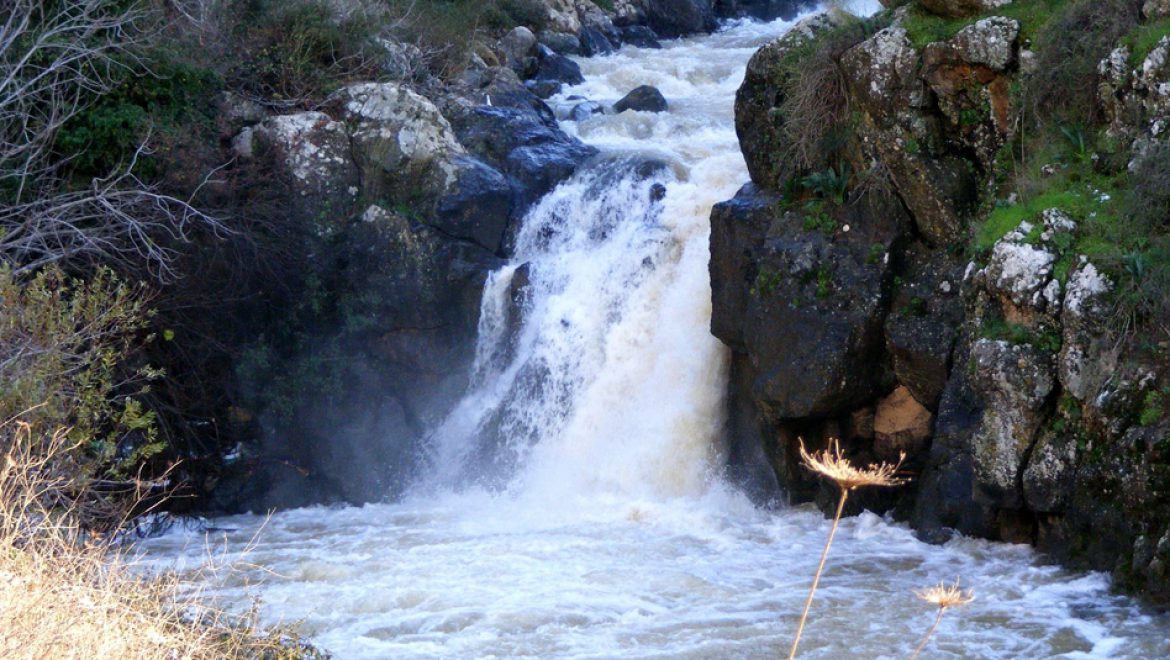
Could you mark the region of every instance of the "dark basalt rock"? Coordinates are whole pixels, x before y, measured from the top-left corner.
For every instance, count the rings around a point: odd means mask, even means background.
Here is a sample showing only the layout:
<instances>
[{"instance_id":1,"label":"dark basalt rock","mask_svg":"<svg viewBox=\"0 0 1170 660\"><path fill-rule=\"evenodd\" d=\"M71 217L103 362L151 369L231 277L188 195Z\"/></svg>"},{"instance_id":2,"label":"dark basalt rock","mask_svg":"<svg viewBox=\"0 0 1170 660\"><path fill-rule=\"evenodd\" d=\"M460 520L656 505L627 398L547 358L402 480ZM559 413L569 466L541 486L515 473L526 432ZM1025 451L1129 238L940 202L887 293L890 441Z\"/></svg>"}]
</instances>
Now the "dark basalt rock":
<instances>
[{"instance_id":1,"label":"dark basalt rock","mask_svg":"<svg viewBox=\"0 0 1170 660\"><path fill-rule=\"evenodd\" d=\"M652 29L646 26L638 25L621 28L621 34L624 43L642 48L650 48L657 49L662 47L657 36Z\"/></svg>"},{"instance_id":2,"label":"dark basalt rock","mask_svg":"<svg viewBox=\"0 0 1170 660\"><path fill-rule=\"evenodd\" d=\"M594 28L586 27L581 30L578 36L580 43L580 54L587 57L611 53L616 49L614 45L606 35L599 30Z\"/></svg>"},{"instance_id":3,"label":"dark basalt rock","mask_svg":"<svg viewBox=\"0 0 1170 660\"><path fill-rule=\"evenodd\" d=\"M569 136L559 129L554 119L538 116L522 109L480 106L451 122L459 139L466 148L497 167L512 180L515 199L514 214L523 214L531 204L548 192L558 183L574 173L583 161L596 154L597 150Z\"/></svg>"},{"instance_id":4,"label":"dark basalt rock","mask_svg":"<svg viewBox=\"0 0 1170 660\"><path fill-rule=\"evenodd\" d=\"M571 85L581 84L585 81L578 65L566 56L557 53L543 44L538 44L535 48L535 56L529 59L525 69L525 77L537 81L553 81Z\"/></svg>"},{"instance_id":5,"label":"dark basalt rock","mask_svg":"<svg viewBox=\"0 0 1170 660\"><path fill-rule=\"evenodd\" d=\"M514 195L512 186L506 177L495 169L475 158L464 157L456 160L459 169L453 190L436 201L430 224L446 234L454 237L472 241L494 253L501 253L503 238L513 215Z\"/></svg>"},{"instance_id":6,"label":"dark basalt rock","mask_svg":"<svg viewBox=\"0 0 1170 660\"><path fill-rule=\"evenodd\" d=\"M570 112L569 117L574 121L578 122L583 121L596 114L604 114L604 107L600 104L593 101L587 101L575 105Z\"/></svg>"},{"instance_id":7,"label":"dark basalt rock","mask_svg":"<svg viewBox=\"0 0 1170 660\"><path fill-rule=\"evenodd\" d=\"M612 106L616 114L629 110L651 112L664 112L669 108L666 100L658 89L649 85L643 85L634 89Z\"/></svg>"},{"instance_id":8,"label":"dark basalt rock","mask_svg":"<svg viewBox=\"0 0 1170 660\"><path fill-rule=\"evenodd\" d=\"M713 0L647 0L643 5L646 24L662 37L673 38L691 34L712 32L717 26Z\"/></svg>"}]
</instances>

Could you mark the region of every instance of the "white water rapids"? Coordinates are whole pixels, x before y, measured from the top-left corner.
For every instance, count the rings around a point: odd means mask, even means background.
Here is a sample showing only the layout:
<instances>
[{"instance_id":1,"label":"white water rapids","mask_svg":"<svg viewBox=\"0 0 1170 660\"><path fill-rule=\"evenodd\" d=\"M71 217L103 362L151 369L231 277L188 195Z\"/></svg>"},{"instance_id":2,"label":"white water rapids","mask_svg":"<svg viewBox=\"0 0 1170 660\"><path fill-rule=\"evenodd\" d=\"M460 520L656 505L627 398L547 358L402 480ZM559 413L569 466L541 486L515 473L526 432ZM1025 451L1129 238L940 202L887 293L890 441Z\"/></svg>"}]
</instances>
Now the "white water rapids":
<instances>
[{"instance_id":1,"label":"white water rapids","mask_svg":"<svg viewBox=\"0 0 1170 660\"><path fill-rule=\"evenodd\" d=\"M747 177L733 127L732 102L750 54L790 26L780 22L735 24L717 34L667 43L662 50L629 49L580 62L587 81L553 101L575 94L609 104L639 84L655 84L670 102L669 113L602 114L564 128L603 150L602 162L561 185L531 212L519 236L513 263L492 277L485 295L473 388L432 440L431 472L403 502L342 508L319 507L214 520L216 532L175 531L142 544L147 557L187 569L204 561L207 543L243 567L209 584L207 590L232 608L245 609L258 594L264 623L295 623L312 641L340 658L447 657L703 658L784 657L829 526L820 513L808 507L774 511L758 509L721 480L720 428L726 372L726 351L709 333L708 218L713 203L731 197ZM925 658L1163 657L1170 651L1170 622L1110 593L1104 575L1074 573L1044 564L1029 548L959 538L939 547L921 543L904 527L869 514L843 521L802 642L802 658L906 658L935 614L911 590L958 578L977 592L976 602L947 614ZM615 158L646 155L669 165L647 176L621 176ZM510 284L524 273L523 323L509 322ZM655 182L667 186L660 203L649 196Z\"/></svg>"}]
</instances>

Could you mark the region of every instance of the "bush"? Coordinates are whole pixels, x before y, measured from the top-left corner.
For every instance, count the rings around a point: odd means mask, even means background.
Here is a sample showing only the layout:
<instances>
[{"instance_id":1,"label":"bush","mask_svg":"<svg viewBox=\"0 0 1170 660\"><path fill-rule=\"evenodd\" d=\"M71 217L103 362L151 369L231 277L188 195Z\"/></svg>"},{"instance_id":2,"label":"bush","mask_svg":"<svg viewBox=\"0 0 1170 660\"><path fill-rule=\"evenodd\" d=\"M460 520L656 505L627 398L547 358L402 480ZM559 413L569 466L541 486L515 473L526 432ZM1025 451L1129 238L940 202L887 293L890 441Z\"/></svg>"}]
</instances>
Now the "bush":
<instances>
[{"instance_id":1,"label":"bush","mask_svg":"<svg viewBox=\"0 0 1170 660\"><path fill-rule=\"evenodd\" d=\"M1025 93L1034 122L1058 121L1067 124L1093 125L1100 119L1097 83L1097 68L1100 61L1118 44L1122 37L1134 30L1141 23L1140 4L1130 0L1076 0L1055 13L1036 37L1034 46L1037 56L1035 72L1027 79Z\"/></svg>"},{"instance_id":2,"label":"bush","mask_svg":"<svg viewBox=\"0 0 1170 660\"><path fill-rule=\"evenodd\" d=\"M59 454L76 478L83 480L104 476L123 478L136 474L137 466L164 448L157 440L153 413L144 409L139 399L149 381L161 374L145 366L131 367L149 317L143 287L124 284L104 268L87 280L70 278L57 269L45 269L26 281L15 278L9 268L0 267L0 368L0 421L19 417L42 428L63 428L71 450ZM117 513L95 510L91 526L104 527L112 521L99 518Z\"/></svg>"}]
</instances>

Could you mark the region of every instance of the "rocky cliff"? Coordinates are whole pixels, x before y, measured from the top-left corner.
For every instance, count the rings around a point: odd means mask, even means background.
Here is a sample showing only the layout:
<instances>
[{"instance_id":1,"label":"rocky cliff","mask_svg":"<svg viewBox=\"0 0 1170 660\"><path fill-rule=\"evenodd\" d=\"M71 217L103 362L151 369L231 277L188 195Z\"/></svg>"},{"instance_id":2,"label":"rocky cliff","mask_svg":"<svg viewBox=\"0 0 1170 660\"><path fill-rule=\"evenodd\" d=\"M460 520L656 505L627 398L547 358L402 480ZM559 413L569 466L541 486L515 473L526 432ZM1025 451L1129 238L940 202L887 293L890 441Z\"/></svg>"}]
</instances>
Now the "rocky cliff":
<instances>
[{"instance_id":1,"label":"rocky cliff","mask_svg":"<svg viewBox=\"0 0 1170 660\"><path fill-rule=\"evenodd\" d=\"M898 494L872 494L857 506L892 509L930 541L943 541L953 532L1034 545L1069 565L1113 571L1120 585L1170 604L1170 442L1167 310L1162 289L1168 221L1164 175L1170 95L1170 42L1164 2L923 2L896 5L864 22L833 11L812 19L755 53L736 101L737 126L752 181L712 214L713 332L733 350L732 439L739 446L762 444L780 485L793 501L831 499L797 461L798 442L817 448L838 437L856 460L895 460L903 451L914 482ZM1062 80L1060 67L1087 71Z\"/></svg>"}]
</instances>

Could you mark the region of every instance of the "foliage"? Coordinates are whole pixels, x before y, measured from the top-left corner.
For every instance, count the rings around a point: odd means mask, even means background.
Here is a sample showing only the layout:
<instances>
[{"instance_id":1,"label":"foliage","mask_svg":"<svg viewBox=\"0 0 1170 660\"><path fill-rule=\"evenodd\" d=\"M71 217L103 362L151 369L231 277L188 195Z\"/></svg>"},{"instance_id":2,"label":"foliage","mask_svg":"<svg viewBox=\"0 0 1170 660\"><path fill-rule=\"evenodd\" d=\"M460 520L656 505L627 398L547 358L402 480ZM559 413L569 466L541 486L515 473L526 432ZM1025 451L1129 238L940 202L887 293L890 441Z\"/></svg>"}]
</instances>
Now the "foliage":
<instances>
[{"instance_id":1,"label":"foliage","mask_svg":"<svg viewBox=\"0 0 1170 660\"><path fill-rule=\"evenodd\" d=\"M121 477L133 474L138 465L163 449L156 436L154 413L143 408L139 397L146 392L148 382L161 374L145 366L130 366L149 318L143 288L121 282L107 269L100 269L87 280L71 278L56 269L43 270L25 282L14 277L10 268L0 268L0 338L0 421L25 413L27 420L48 428L68 428L67 437L77 449L70 458L79 476L90 477L106 474Z\"/></svg>"},{"instance_id":2,"label":"foliage","mask_svg":"<svg viewBox=\"0 0 1170 660\"><path fill-rule=\"evenodd\" d=\"M327 0L238 0L238 17L230 23L235 26L231 38L234 52L227 75L229 84L258 100L285 106L307 106L349 81L373 75L372 39L379 24L377 15L362 11L340 14Z\"/></svg>"},{"instance_id":3,"label":"foliage","mask_svg":"<svg viewBox=\"0 0 1170 660\"><path fill-rule=\"evenodd\" d=\"M222 83L213 71L177 60L165 51L156 48L146 55L150 62L149 72L144 75L126 76L110 91L65 124L56 136L55 149L68 163L71 174L85 179L100 176L125 165L134 156L137 149L152 133L159 132L170 135L187 133L194 123L209 124L213 111L208 105ZM139 171L148 175L153 172L153 162L147 161Z\"/></svg>"},{"instance_id":4,"label":"foliage","mask_svg":"<svg viewBox=\"0 0 1170 660\"><path fill-rule=\"evenodd\" d=\"M1130 49L1130 64L1135 67L1145 60L1149 53L1165 38L1170 36L1170 17L1144 23L1125 36L1122 42Z\"/></svg>"},{"instance_id":5,"label":"foliage","mask_svg":"<svg viewBox=\"0 0 1170 660\"><path fill-rule=\"evenodd\" d=\"M839 168L829 167L822 171L812 173L802 179L802 185L822 198L832 201L835 205L840 206L844 204L849 185L852 178L851 166L847 163L842 163Z\"/></svg>"}]
</instances>

